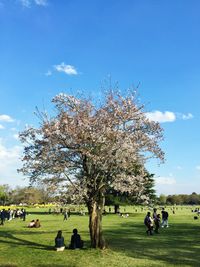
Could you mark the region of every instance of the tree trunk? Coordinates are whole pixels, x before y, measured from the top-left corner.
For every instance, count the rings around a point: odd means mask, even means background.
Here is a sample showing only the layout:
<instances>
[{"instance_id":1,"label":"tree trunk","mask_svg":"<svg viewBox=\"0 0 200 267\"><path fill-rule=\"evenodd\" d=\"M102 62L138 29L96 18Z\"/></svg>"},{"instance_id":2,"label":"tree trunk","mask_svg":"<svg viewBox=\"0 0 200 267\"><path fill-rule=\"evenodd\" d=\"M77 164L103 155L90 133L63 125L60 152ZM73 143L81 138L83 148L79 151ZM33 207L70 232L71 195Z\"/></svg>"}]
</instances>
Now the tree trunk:
<instances>
[{"instance_id":1,"label":"tree trunk","mask_svg":"<svg viewBox=\"0 0 200 267\"><path fill-rule=\"evenodd\" d=\"M89 226L91 243L91 247L94 248L101 248L101 249L105 248L105 241L102 234L102 217L103 205L102 201L92 201L88 204L89 218Z\"/></svg>"}]
</instances>

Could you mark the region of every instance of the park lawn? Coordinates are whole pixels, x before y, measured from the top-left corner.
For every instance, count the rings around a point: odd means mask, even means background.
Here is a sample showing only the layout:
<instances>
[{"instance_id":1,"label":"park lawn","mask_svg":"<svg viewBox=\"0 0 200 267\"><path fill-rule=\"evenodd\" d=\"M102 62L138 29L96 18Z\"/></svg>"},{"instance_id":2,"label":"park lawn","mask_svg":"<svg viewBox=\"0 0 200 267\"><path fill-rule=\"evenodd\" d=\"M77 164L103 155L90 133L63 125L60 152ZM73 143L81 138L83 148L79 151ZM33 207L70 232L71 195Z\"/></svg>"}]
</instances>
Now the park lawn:
<instances>
[{"instance_id":1,"label":"park lawn","mask_svg":"<svg viewBox=\"0 0 200 267\"><path fill-rule=\"evenodd\" d=\"M117 215L109 214L103 217L103 228L105 237L109 247L105 250L91 249L90 245L88 229L88 217L73 214L68 221L63 221L63 215L53 215L45 214L43 209L31 210L26 222L17 219L5 223L5 225L0 227L0 267L38 266L43 267L62 267L66 266L73 267L99 267L107 266L111 267L160 266L200 266L200 220L193 220L194 215L189 207L178 207L174 215L169 208L169 228L159 230L161 234L150 236L146 235L143 222L147 209L131 207L126 207L126 212L132 212L128 218L122 218ZM53 250L54 241L57 231L61 229L65 238L66 245L68 245L73 228L77 228L85 242L85 248L81 250L71 250L67 249L63 252L57 252ZM26 227L30 220L40 218L42 227L38 229L30 229Z\"/></svg>"}]
</instances>

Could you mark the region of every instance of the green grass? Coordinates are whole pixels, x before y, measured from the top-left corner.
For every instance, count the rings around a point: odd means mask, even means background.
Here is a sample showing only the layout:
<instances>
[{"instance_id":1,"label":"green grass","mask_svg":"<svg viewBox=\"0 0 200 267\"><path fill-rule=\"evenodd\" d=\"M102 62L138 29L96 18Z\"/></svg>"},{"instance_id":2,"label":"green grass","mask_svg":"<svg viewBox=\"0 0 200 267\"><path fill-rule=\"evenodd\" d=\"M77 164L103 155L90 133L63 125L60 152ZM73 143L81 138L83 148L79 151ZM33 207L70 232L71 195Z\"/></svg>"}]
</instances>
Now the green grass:
<instances>
[{"instance_id":1,"label":"green grass","mask_svg":"<svg viewBox=\"0 0 200 267\"><path fill-rule=\"evenodd\" d=\"M35 266L40 267L99 267L107 266L112 267L159 266L200 266L200 220L194 220L191 208L179 208L174 215L169 208L169 228L160 230L160 235L146 236L143 221L147 210L141 210L141 208L137 208L137 213L133 207L127 207L125 212L132 212L129 218L121 218L117 215L111 214L103 217L103 225L104 235L108 244L108 248L104 250L99 250L91 249L90 245L88 229L88 216L72 215L68 221L63 221L63 215L53 215L45 214L43 209L31 209L26 222L16 219L10 222L6 222L4 226L0 226L0 267L7 267ZM65 238L65 243L68 245L73 228L77 228L86 244L84 250L66 250L63 252L57 252L53 250L54 240L58 230L63 230L63 234ZM42 227L38 229L30 229L26 227L30 220L40 218Z\"/></svg>"}]
</instances>

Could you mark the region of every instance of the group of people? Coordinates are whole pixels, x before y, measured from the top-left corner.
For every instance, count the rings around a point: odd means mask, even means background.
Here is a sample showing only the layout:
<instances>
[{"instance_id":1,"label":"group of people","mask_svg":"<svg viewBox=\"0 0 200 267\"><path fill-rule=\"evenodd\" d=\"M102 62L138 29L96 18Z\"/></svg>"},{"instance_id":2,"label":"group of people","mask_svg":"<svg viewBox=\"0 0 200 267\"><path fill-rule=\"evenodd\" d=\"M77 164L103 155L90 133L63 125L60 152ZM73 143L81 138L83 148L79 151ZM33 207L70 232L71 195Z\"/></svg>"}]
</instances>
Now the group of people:
<instances>
[{"instance_id":1,"label":"group of people","mask_svg":"<svg viewBox=\"0 0 200 267\"><path fill-rule=\"evenodd\" d=\"M81 240L81 236L78 234L78 230L77 229L73 229L73 233L71 237L71 241L69 247L71 249L78 249L83 248L83 243L84 243L82 239ZM65 245L64 238L62 234L62 232L63 231L59 230L55 239L55 249L58 251L62 251L64 250L66 246Z\"/></svg>"},{"instance_id":2,"label":"group of people","mask_svg":"<svg viewBox=\"0 0 200 267\"><path fill-rule=\"evenodd\" d=\"M153 215L151 218L151 213L149 212L147 212L147 214L144 219L144 223L146 227L147 230L146 231L147 235L153 235L153 231L154 232L158 234L160 226L163 228L166 227L168 227L168 219L169 215L167 211L166 212L164 208L163 207L161 212L162 216L162 223L161 220L161 215L157 213L157 209L155 207L153 211Z\"/></svg>"},{"instance_id":3,"label":"group of people","mask_svg":"<svg viewBox=\"0 0 200 267\"><path fill-rule=\"evenodd\" d=\"M24 221L26 220L26 216L27 214L25 209L24 208L20 209L12 209L8 208L10 209L4 209L0 210L0 225L4 225L5 221L8 220L6 221L11 221L11 220L16 218L20 218Z\"/></svg>"}]
</instances>

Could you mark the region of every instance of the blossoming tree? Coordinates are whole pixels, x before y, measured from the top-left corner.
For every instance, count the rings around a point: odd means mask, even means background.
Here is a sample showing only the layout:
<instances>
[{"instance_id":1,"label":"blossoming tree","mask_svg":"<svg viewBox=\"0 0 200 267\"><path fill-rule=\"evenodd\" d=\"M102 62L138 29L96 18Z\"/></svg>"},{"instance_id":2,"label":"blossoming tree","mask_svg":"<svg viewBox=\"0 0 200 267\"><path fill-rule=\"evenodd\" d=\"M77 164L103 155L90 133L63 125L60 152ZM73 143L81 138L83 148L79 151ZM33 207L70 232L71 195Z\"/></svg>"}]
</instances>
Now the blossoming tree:
<instances>
[{"instance_id":1,"label":"blossoming tree","mask_svg":"<svg viewBox=\"0 0 200 267\"><path fill-rule=\"evenodd\" d=\"M88 208L89 218L89 225L91 244L93 248L103 248L105 244L102 232L102 215L105 193L108 188L112 187L116 190L123 192L136 192L142 198L143 187L144 183L143 166L148 157L155 157L163 161L164 155L158 144L163 138L162 130L159 124L150 120L146 117L142 106L137 105L135 94L132 93L124 97L118 92L110 92L106 94L104 102L100 105L94 105L90 99L78 98L65 94L60 94L53 98L52 102L54 103L56 112L55 117L50 117L45 113L39 113L41 121L38 128L29 127L20 134L21 141L24 145L23 165L20 171L29 176L31 183L40 179L51 179L57 182L66 183L74 192L83 198ZM141 166L140 171L135 174L134 168L137 164Z\"/></svg>"}]
</instances>

